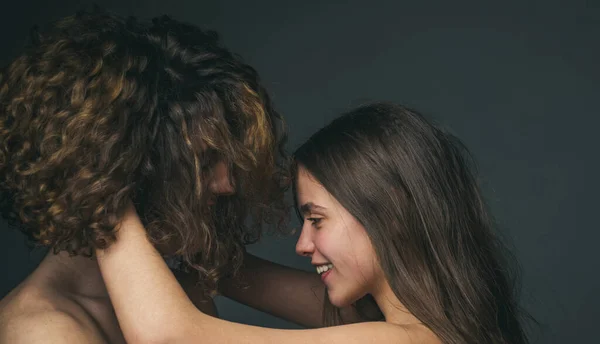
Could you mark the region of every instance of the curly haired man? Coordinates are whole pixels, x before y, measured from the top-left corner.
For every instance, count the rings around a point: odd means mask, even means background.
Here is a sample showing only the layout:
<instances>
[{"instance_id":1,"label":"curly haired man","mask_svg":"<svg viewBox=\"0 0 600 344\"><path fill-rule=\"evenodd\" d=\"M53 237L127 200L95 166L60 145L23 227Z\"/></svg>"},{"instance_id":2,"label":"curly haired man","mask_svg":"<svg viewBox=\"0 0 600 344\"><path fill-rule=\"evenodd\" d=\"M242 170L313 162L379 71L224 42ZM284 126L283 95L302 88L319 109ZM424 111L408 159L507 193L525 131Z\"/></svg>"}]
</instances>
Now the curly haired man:
<instances>
[{"instance_id":1,"label":"curly haired man","mask_svg":"<svg viewBox=\"0 0 600 344\"><path fill-rule=\"evenodd\" d=\"M209 295L216 293L218 280L235 273L242 264L245 244L257 239L265 223L276 223L283 228L286 211L283 200L286 183L282 145L284 134L281 118L274 110L255 70L222 46L216 34L163 16L147 22L94 10L65 18L34 34L34 43L0 73L0 206L5 218L20 228L36 243L52 249L33 273L0 302L0 342L15 343L120 343L124 341L93 255L94 249L108 247L114 240L118 222L129 201L134 203L148 230L148 235L164 255L179 257L190 269L198 271L200 284L194 298L203 311L214 314L215 310Z\"/></svg>"}]
</instances>

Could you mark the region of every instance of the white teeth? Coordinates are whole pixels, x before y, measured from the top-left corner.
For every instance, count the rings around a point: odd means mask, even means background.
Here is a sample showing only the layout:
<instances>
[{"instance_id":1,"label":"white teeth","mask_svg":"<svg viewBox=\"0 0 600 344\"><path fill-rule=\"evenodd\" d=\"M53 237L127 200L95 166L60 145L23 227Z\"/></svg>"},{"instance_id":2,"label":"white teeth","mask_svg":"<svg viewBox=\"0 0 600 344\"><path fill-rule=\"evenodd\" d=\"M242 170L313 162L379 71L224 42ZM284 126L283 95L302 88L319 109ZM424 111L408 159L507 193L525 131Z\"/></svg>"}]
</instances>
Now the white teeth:
<instances>
[{"instance_id":1,"label":"white teeth","mask_svg":"<svg viewBox=\"0 0 600 344\"><path fill-rule=\"evenodd\" d=\"M316 269L318 274L321 274L333 268L333 265L331 264L324 264L326 265L317 266Z\"/></svg>"}]
</instances>

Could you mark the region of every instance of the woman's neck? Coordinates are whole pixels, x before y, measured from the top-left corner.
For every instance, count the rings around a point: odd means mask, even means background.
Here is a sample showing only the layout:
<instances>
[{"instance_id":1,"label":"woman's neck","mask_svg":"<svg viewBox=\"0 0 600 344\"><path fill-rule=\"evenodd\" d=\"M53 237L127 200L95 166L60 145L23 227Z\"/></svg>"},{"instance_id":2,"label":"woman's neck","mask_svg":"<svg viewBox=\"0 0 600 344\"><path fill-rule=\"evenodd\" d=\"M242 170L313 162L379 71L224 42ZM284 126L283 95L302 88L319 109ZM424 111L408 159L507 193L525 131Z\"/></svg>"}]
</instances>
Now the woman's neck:
<instances>
[{"instance_id":1,"label":"woman's neck","mask_svg":"<svg viewBox=\"0 0 600 344\"><path fill-rule=\"evenodd\" d=\"M372 294L379 308L383 314L386 322L398 325L411 325L422 324L398 299L387 281L383 281L377 291Z\"/></svg>"}]
</instances>

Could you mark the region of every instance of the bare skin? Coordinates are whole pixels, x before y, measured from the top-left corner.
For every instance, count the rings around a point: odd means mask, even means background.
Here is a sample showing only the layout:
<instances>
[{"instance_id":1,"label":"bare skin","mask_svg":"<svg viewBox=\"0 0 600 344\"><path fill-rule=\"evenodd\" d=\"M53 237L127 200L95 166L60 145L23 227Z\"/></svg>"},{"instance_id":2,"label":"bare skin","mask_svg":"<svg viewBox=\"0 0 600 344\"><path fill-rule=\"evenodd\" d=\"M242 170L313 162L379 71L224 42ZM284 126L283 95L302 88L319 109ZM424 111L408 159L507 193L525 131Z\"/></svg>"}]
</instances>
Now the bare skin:
<instances>
[{"instance_id":1,"label":"bare skin","mask_svg":"<svg viewBox=\"0 0 600 344\"><path fill-rule=\"evenodd\" d=\"M125 343L96 260L83 257L70 257L64 252L57 255L49 253L31 275L0 301L0 343L114 343ZM252 307L309 328L323 327L320 315L322 310L325 288L318 274L286 267L248 254L238 279L222 281L220 292L225 296ZM213 301L205 298L202 288L197 285L197 274L176 272L177 279L194 305L205 314L217 317L218 313ZM359 318L352 308L342 310L346 322L360 322Z\"/></svg>"},{"instance_id":2,"label":"bare skin","mask_svg":"<svg viewBox=\"0 0 600 344\"><path fill-rule=\"evenodd\" d=\"M70 257L64 252L57 255L49 253L34 272L24 281L0 301L0 343L111 343L117 344L125 342L99 270L97 262L93 259L82 257ZM212 300L203 299L193 285L188 285L194 302L202 312L216 316L216 309Z\"/></svg>"}]
</instances>

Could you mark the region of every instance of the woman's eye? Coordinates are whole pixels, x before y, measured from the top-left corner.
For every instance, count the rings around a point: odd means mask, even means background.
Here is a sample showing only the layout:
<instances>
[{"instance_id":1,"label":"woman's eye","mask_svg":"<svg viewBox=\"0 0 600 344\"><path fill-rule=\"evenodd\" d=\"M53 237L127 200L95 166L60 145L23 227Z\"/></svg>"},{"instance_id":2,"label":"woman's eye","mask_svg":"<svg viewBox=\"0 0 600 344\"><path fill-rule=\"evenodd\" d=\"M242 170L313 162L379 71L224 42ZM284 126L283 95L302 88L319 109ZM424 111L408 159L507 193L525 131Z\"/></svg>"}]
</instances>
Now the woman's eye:
<instances>
[{"instance_id":1,"label":"woman's eye","mask_svg":"<svg viewBox=\"0 0 600 344\"><path fill-rule=\"evenodd\" d=\"M312 223L312 225L316 225L315 226L319 224L322 219L323 218L317 218L311 217L313 218L308 218L306 219Z\"/></svg>"}]
</instances>

